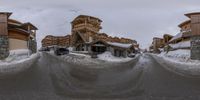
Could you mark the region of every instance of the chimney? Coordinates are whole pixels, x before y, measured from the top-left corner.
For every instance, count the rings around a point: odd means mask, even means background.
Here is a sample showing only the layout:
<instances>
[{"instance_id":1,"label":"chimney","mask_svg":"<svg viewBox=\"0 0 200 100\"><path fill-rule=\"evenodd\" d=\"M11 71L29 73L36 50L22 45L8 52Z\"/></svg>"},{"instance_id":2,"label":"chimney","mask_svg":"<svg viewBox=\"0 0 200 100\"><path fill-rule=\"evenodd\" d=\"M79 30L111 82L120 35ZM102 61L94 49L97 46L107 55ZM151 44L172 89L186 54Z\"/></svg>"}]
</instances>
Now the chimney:
<instances>
[{"instance_id":1,"label":"chimney","mask_svg":"<svg viewBox=\"0 0 200 100\"><path fill-rule=\"evenodd\" d=\"M9 49L8 36L8 17L13 13L5 12L0 12L0 61L2 59L6 59L4 58L8 57L9 53Z\"/></svg>"}]
</instances>

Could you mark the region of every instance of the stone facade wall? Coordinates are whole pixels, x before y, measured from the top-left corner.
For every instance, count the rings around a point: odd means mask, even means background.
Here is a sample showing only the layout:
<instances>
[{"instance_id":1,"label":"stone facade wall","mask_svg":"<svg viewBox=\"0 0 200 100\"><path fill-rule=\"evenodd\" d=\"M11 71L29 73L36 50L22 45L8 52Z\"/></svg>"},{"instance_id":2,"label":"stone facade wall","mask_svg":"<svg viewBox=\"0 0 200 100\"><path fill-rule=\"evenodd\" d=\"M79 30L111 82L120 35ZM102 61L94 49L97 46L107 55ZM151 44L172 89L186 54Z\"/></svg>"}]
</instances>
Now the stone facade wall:
<instances>
[{"instance_id":1,"label":"stone facade wall","mask_svg":"<svg viewBox=\"0 0 200 100\"><path fill-rule=\"evenodd\" d=\"M191 42L191 59L196 60L200 60L200 13L192 13L190 14L189 15L189 16L191 20L191 29L192 33Z\"/></svg>"},{"instance_id":2,"label":"stone facade wall","mask_svg":"<svg viewBox=\"0 0 200 100\"><path fill-rule=\"evenodd\" d=\"M191 59L198 60L200 60L200 36L193 36L191 39Z\"/></svg>"},{"instance_id":3,"label":"stone facade wall","mask_svg":"<svg viewBox=\"0 0 200 100\"><path fill-rule=\"evenodd\" d=\"M29 43L28 47L29 45L29 51L30 49L32 53L36 53L37 51L37 42L33 40L29 40L28 44Z\"/></svg>"},{"instance_id":4,"label":"stone facade wall","mask_svg":"<svg viewBox=\"0 0 200 100\"><path fill-rule=\"evenodd\" d=\"M0 36L0 60L3 59L4 59L9 56L9 45L7 44L9 44L8 40L8 36Z\"/></svg>"}]
</instances>

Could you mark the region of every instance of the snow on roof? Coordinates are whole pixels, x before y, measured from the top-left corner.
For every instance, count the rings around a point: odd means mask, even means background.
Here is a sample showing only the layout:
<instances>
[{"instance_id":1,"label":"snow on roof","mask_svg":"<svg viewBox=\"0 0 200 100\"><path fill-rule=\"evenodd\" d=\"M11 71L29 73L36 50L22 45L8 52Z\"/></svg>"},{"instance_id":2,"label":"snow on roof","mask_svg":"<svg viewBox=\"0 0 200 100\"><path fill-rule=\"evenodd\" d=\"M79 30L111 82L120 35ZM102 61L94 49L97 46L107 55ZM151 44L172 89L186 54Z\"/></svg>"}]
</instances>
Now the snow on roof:
<instances>
[{"instance_id":1,"label":"snow on roof","mask_svg":"<svg viewBox=\"0 0 200 100\"><path fill-rule=\"evenodd\" d=\"M177 39L182 37L183 33L184 32L181 32L179 33L172 38L169 42L171 42Z\"/></svg>"},{"instance_id":2,"label":"snow on roof","mask_svg":"<svg viewBox=\"0 0 200 100\"><path fill-rule=\"evenodd\" d=\"M106 42L110 45L120 47L125 48L129 48L133 45L131 44L125 44L114 42Z\"/></svg>"}]
</instances>

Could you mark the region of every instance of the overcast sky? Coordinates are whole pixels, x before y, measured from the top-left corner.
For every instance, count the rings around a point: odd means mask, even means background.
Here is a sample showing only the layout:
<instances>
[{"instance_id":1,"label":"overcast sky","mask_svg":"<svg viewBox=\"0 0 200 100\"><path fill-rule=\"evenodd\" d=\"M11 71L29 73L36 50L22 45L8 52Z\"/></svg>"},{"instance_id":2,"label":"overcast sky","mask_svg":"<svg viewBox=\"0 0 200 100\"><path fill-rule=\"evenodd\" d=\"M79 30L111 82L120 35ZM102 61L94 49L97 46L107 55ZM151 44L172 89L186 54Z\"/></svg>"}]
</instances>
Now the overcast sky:
<instances>
[{"instance_id":1,"label":"overcast sky","mask_svg":"<svg viewBox=\"0 0 200 100\"><path fill-rule=\"evenodd\" d=\"M54 35L65 35L70 34L71 30L70 22L77 16L81 14L94 16L99 18L103 20L102 26L103 28L101 31L113 36L125 37L137 40L142 48L147 48L151 43L153 37L162 37L163 34L168 33L174 35L180 31L177 25L184 21L189 19L183 15L186 13L200 11L200 0L30 0L0 0L0 11L8 12L13 12L12 18L16 19L23 22L30 22L36 25L39 29L37 33L37 37L39 48L41 45L41 41L45 36L49 34Z\"/></svg>"}]
</instances>

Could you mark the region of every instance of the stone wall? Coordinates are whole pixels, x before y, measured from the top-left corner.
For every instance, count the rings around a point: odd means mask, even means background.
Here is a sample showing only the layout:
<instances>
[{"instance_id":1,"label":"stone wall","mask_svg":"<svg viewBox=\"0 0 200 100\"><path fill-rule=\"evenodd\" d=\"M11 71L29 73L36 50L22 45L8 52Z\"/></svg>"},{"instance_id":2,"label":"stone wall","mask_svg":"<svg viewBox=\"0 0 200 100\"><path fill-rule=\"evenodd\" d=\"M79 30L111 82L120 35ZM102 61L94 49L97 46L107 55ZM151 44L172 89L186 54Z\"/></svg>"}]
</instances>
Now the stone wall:
<instances>
[{"instance_id":1,"label":"stone wall","mask_svg":"<svg viewBox=\"0 0 200 100\"><path fill-rule=\"evenodd\" d=\"M29 45L28 45L30 50L31 50L32 53L36 53L37 51L37 42L33 40L29 40L28 44L29 43Z\"/></svg>"},{"instance_id":2,"label":"stone wall","mask_svg":"<svg viewBox=\"0 0 200 100\"><path fill-rule=\"evenodd\" d=\"M0 60L4 59L9 56L9 46L8 43L9 45L8 40L8 36L0 36Z\"/></svg>"},{"instance_id":3,"label":"stone wall","mask_svg":"<svg viewBox=\"0 0 200 100\"><path fill-rule=\"evenodd\" d=\"M193 36L191 39L191 59L198 60L200 60L200 36Z\"/></svg>"}]
</instances>

